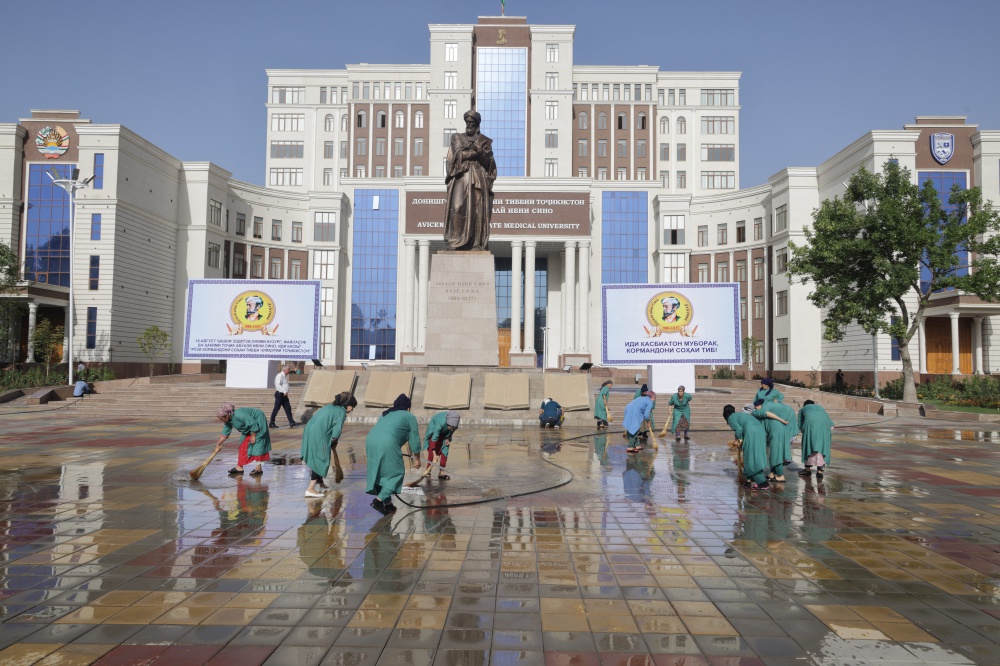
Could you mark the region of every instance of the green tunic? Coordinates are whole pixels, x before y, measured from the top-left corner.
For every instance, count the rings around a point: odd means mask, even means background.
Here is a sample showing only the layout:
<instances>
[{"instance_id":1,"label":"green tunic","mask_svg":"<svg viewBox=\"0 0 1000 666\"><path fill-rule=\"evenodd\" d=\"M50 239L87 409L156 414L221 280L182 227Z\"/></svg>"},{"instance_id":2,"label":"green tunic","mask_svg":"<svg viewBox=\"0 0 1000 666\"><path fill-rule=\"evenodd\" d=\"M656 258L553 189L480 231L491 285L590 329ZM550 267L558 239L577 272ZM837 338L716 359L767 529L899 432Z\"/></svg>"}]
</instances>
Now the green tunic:
<instances>
[{"instance_id":1,"label":"green tunic","mask_svg":"<svg viewBox=\"0 0 1000 666\"><path fill-rule=\"evenodd\" d=\"M743 442L743 469L745 477L759 483L764 480L764 471L767 467L766 446L766 433L764 428L753 415L743 412L736 412L729 416L727 423L733 431L736 438Z\"/></svg>"},{"instance_id":2,"label":"green tunic","mask_svg":"<svg viewBox=\"0 0 1000 666\"><path fill-rule=\"evenodd\" d=\"M804 405L798 412L798 427L802 434L801 453L803 464L810 455L816 453L821 453L828 464L830 460L831 444L831 428L835 426L823 407L817 404Z\"/></svg>"},{"instance_id":3,"label":"green tunic","mask_svg":"<svg viewBox=\"0 0 1000 666\"><path fill-rule=\"evenodd\" d=\"M770 402L783 402L784 396L777 388L769 389L760 388L755 395L754 403L758 400L762 400L766 406Z\"/></svg>"},{"instance_id":4,"label":"green tunic","mask_svg":"<svg viewBox=\"0 0 1000 666\"><path fill-rule=\"evenodd\" d=\"M610 386L605 386L600 389L600 391L595 401L594 414L594 418L603 421L608 421L608 415L605 403L608 400L610 392Z\"/></svg>"},{"instance_id":5,"label":"green tunic","mask_svg":"<svg viewBox=\"0 0 1000 666\"><path fill-rule=\"evenodd\" d=\"M653 415L655 410L656 404L655 399L652 404L652 409L650 412L648 420L649 420L651 430L655 429L654 421L654 417ZM641 388L635 392L635 398L638 398L642 396Z\"/></svg>"},{"instance_id":6,"label":"green tunic","mask_svg":"<svg viewBox=\"0 0 1000 666\"><path fill-rule=\"evenodd\" d=\"M401 449L402 445L408 443L411 451L419 451L420 443L418 424L414 415L404 410L397 410L380 417L366 437L365 445L367 461L367 476L366 493L376 495L383 502L390 500L392 494L401 492L405 469Z\"/></svg>"},{"instance_id":7,"label":"green tunic","mask_svg":"<svg viewBox=\"0 0 1000 666\"><path fill-rule=\"evenodd\" d=\"M443 435L445 440L440 449L442 455L447 457L449 452L453 431L446 424L447 412L439 412L432 417L429 422L421 446L419 450L423 451L429 449L429 442L440 439Z\"/></svg>"},{"instance_id":8,"label":"green tunic","mask_svg":"<svg viewBox=\"0 0 1000 666\"><path fill-rule=\"evenodd\" d=\"M675 432L682 416L687 420L690 427L691 415L689 404L692 399L692 395L686 392L683 397L676 393L671 396L668 406L674 407L671 428Z\"/></svg>"},{"instance_id":9,"label":"green tunic","mask_svg":"<svg viewBox=\"0 0 1000 666\"><path fill-rule=\"evenodd\" d=\"M302 435L301 452L302 458L312 471L321 476L325 477L329 470L331 455L331 440L340 437L347 413L345 407L329 404L320 409L310 418L305 427Z\"/></svg>"},{"instance_id":10,"label":"green tunic","mask_svg":"<svg viewBox=\"0 0 1000 666\"><path fill-rule=\"evenodd\" d=\"M768 465L775 474L782 475L784 462L791 460L791 439L798 431L794 409L781 403L772 402L753 412L753 416L762 422L767 436L768 454ZM768 418L767 411L789 422L787 426L779 420Z\"/></svg>"},{"instance_id":11,"label":"green tunic","mask_svg":"<svg viewBox=\"0 0 1000 666\"><path fill-rule=\"evenodd\" d=\"M261 409L250 407L242 407L236 409L229 421L224 423L222 433L228 437L234 429L239 432L245 437L249 436L251 432L255 434L255 442L248 445L248 457L261 456L271 451L271 445L267 418Z\"/></svg>"}]
</instances>

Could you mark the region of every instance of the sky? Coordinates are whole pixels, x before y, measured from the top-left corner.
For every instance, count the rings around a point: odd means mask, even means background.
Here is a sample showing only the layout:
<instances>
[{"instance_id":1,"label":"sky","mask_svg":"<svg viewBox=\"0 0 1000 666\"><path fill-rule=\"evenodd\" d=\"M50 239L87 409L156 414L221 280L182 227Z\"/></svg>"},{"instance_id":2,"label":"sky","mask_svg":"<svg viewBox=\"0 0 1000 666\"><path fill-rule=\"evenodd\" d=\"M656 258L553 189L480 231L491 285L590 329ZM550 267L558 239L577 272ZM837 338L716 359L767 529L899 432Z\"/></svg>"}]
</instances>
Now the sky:
<instances>
[{"instance_id":1,"label":"sky","mask_svg":"<svg viewBox=\"0 0 1000 666\"><path fill-rule=\"evenodd\" d=\"M595 1L590 0L507 0L507 16L527 16L529 24L575 24L575 65L652 65L668 71L740 71L742 188L757 186L785 167L818 165L871 129L898 129L918 115L963 115L983 129L1000 129L1000 86L993 68L1000 1L974 0L955 6L922 0L845 0L819 3L812 0L677 2L666 0ZM76 109L93 122L122 124L183 161L212 161L246 183L265 183L267 68L339 69L354 63L428 63L430 23L475 23L478 16L499 15L501 0L347 1L172 0L168 2L97 0L87 3L49 0L43 5L22 1L3 6L4 35L0 43L0 123L28 117L31 109Z\"/></svg>"}]
</instances>

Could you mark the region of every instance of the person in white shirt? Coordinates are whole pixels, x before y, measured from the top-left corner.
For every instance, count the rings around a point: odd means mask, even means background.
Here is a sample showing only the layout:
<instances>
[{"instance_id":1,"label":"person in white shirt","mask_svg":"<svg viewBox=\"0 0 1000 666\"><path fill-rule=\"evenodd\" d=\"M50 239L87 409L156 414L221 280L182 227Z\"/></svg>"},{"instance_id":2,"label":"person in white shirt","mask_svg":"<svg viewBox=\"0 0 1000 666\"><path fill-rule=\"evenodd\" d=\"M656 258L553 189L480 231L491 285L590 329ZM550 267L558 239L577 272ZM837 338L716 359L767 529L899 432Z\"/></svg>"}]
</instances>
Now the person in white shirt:
<instances>
[{"instance_id":1,"label":"person in white shirt","mask_svg":"<svg viewBox=\"0 0 1000 666\"><path fill-rule=\"evenodd\" d=\"M288 395L289 389L289 383L286 376L291 372L290 366L283 366L274 379L275 397L274 406L270 418L269 428L279 428L275 423L275 419L280 409L283 408L289 422L289 427L294 427L300 425L293 418L290 402Z\"/></svg>"}]
</instances>

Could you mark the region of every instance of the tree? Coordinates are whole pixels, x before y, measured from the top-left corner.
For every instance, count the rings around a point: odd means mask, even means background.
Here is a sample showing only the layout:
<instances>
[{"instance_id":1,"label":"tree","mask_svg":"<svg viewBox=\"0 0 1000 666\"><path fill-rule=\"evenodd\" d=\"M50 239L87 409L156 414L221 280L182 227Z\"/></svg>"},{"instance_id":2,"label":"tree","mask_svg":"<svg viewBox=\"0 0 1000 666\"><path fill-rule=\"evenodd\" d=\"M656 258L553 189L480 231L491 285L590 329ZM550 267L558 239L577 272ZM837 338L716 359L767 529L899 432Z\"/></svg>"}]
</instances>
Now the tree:
<instances>
[{"instance_id":1,"label":"tree","mask_svg":"<svg viewBox=\"0 0 1000 666\"><path fill-rule=\"evenodd\" d=\"M887 333L898 340L903 372L903 401L916 402L917 398L908 343L918 331L921 318L937 292L951 288L992 301L1000 299L1000 266L996 260L1000 247L1000 218L990 202L983 202L980 188L960 189L956 184L944 205L930 181L919 186L911 182L910 172L891 159L883 167L882 174L874 174L862 168L850 178L844 199L825 200L813 214L813 228L804 228L805 246L790 245L794 254L788 265L790 276L802 282L809 281L813 290L808 297L816 306L829 309L823 321L825 338L836 341L843 339L846 328L853 320L869 334Z\"/></svg>"},{"instance_id":2,"label":"tree","mask_svg":"<svg viewBox=\"0 0 1000 666\"><path fill-rule=\"evenodd\" d=\"M140 349L149 361L150 377L152 377L156 360L166 351L171 348L170 337L169 333L161 329L157 326L153 325L144 330L142 334L135 339Z\"/></svg>"},{"instance_id":3,"label":"tree","mask_svg":"<svg viewBox=\"0 0 1000 666\"><path fill-rule=\"evenodd\" d=\"M16 325L19 320L24 309L24 302L11 297L18 293L19 265L17 254L8 246L0 242L0 361L6 360L7 353L15 343L15 338L14 334Z\"/></svg>"},{"instance_id":4,"label":"tree","mask_svg":"<svg viewBox=\"0 0 1000 666\"><path fill-rule=\"evenodd\" d=\"M763 344L762 340L752 337L744 337L742 341L742 349L745 363L747 364L748 372L753 372L753 360L757 350L761 348Z\"/></svg>"},{"instance_id":5,"label":"tree","mask_svg":"<svg viewBox=\"0 0 1000 666\"><path fill-rule=\"evenodd\" d=\"M44 318L37 322L33 336L33 341L36 358L45 362L46 378L50 373L51 363L60 361L56 355L64 339L64 326L52 326L50 319Z\"/></svg>"}]
</instances>

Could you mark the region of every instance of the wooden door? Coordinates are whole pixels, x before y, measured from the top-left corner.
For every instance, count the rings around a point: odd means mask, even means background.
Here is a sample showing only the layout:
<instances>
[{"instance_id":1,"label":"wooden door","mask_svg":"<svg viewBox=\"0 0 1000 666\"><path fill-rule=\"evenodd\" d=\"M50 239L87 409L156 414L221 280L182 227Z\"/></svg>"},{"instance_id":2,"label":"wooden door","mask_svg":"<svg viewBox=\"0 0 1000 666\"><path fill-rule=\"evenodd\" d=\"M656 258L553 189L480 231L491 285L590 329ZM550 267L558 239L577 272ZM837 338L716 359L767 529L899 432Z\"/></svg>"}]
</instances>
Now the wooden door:
<instances>
[{"instance_id":1,"label":"wooden door","mask_svg":"<svg viewBox=\"0 0 1000 666\"><path fill-rule=\"evenodd\" d=\"M499 367L510 367L510 357L509 357L511 342L511 328L498 328Z\"/></svg>"},{"instance_id":2,"label":"wooden door","mask_svg":"<svg viewBox=\"0 0 1000 666\"><path fill-rule=\"evenodd\" d=\"M925 339L927 347L926 358L926 369L929 374L951 374L952 370L951 324L950 318L940 317L927 318L925 325ZM972 374L972 328L973 320L969 318L959 318L959 366L962 374Z\"/></svg>"}]
</instances>

